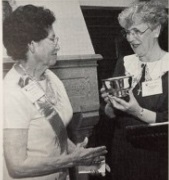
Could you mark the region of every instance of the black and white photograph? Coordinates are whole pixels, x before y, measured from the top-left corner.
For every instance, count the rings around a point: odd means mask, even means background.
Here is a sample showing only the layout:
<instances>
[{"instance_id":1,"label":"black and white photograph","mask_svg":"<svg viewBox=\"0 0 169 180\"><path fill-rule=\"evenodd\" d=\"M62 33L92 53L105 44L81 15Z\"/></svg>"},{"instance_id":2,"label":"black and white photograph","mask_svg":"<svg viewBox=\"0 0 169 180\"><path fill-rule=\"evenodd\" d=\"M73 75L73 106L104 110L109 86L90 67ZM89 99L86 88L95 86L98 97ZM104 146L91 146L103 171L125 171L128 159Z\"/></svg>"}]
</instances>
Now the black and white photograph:
<instances>
[{"instance_id":1,"label":"black and white photograph","mask_svg":"<svg viewBox=\"0 0 169 180\"><path fill-rule=\"evenodd\" d=\"M2 56L2 112L1 120L2 140L1 163L2 171L0 179L5 180L168 180L168 91L169 63L168 40L168 0L2 0L2 44L1 48Z\"/></svg>"}]
</instances>

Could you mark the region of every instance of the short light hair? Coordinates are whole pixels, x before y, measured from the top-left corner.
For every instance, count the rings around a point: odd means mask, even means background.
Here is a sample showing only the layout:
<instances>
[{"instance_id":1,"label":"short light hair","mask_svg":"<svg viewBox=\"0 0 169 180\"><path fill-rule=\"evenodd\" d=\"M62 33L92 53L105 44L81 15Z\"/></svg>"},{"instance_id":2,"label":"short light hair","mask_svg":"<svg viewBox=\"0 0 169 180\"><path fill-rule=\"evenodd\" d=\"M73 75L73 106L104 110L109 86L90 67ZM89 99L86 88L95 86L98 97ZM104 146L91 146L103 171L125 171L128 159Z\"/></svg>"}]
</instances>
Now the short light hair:
<instances>
[{"instance_id":1,"label":"short light hair","mask_svg":"<svg viewBox=\"0 0 169 180\"><path fill-rule=\"evenodd\" d=\"M135 24L145 23L148 24L149 28L153 29L159 25L161 25L161 29L167 24L168 20L168 15L166 9L164 5L158 1L154 0L151 0L149 1L135 2L131 4L132 5L128 7L121 12L118 17L119 24L124 28L128 28Z\"/></svg>"}]
</instances>

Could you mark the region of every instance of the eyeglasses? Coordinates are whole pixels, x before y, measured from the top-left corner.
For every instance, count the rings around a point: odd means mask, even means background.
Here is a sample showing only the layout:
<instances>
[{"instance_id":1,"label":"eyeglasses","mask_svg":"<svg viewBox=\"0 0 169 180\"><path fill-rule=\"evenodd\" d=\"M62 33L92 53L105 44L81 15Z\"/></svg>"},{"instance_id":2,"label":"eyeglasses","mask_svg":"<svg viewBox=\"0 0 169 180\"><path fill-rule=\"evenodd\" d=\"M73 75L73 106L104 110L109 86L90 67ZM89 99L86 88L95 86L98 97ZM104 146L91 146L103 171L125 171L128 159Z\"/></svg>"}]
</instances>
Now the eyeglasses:
<instances>
[{"instance_id":1,"label":"eyeglasses","mask_svg":"<svg viewBox=\"0 0 169 180\"><path fill-rule=\"evenodd\" d=\"M49 37L46 39L51 40L49 41L55 45L57 45L59 40L59 37L55 37L49 38Z\"/></svg>"},{"instance_id":2,"label":"eyeglasses","mask_svg":"<svg viewBox=\"0 0 169 180\"><path fill-rule=\"evenodd\" d=\"M123 36L124 38L125 36L125 38L131 34L135 37L139 37L145 33L149 28L149 27L143 31L139 31L141 30L135 28L131 30L130 31L125 29L121 30L121 32Z\"/></svg>"}]
</instances>

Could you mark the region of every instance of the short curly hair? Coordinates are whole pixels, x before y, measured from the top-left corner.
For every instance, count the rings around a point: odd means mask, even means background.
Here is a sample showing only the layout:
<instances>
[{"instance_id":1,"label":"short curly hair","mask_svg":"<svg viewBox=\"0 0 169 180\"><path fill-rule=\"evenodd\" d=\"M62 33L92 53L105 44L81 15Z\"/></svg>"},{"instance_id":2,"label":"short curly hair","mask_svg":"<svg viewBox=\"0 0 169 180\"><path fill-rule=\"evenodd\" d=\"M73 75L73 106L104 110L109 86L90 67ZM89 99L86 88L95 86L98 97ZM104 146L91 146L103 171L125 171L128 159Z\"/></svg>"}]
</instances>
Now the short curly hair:
<instances>
[{"instance_id":1,"label":"short curly hair","mask_svg":"<svg viewBox=\"0 0 169 180\"><path fill-rule=\"evenodd\" d=\"M39 7L32 5L27 5L25 6L20 6L13 12L7 17L4 19L3 26L3 42L5 47L7 51L7 54L13 58L13 60L25 59L26 60L27 59L26 55L28 51L28 44L32 41L38 42L39 41L47 37L48 35L48 29L51 27L55 20L55 17L53 13L48 9L43 8L45 7Z\"/></svg>"},{"instance_id":2,"label":"short curly hair","mask_svg":"<svg viewBox=\"0 0 169 180\"><path fill-rule=\"evenodd\" d=\"M153 29L159 25L161 25L162 28L167 24L168 20L168 15L165 7L163 4L156 0L151 0L149 1L143 1L132 3L131 6L128 7L121 12L118 17L119 24L124 28L128 28L132 26L133 24L146 23L148 24L149 28Z\"/></svg>"}]
</instances>

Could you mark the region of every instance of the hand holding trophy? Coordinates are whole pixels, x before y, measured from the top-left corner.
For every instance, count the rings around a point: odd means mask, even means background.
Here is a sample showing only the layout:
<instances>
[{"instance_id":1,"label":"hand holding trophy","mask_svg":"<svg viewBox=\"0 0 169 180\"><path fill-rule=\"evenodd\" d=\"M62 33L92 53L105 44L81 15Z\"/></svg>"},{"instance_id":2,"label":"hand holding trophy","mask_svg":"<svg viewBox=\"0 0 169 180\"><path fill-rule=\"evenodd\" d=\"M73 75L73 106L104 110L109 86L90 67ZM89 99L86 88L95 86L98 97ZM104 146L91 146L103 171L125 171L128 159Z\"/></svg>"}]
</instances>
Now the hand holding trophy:
<instances>
[{"instance_id":1,"label":"hand holding trophy","mask_svg":"<svg viewBox=\"0 0 169 180\"><path fill-rule=\"evenodd\" d=\"M129 97L128 95L132 85L132 76L118 76L120 77L115 77L102 80L103 84L104 87L106 92L110 97L113 96L124 99L124 100L129 101Z\"/></svg>"}]
</instances>

